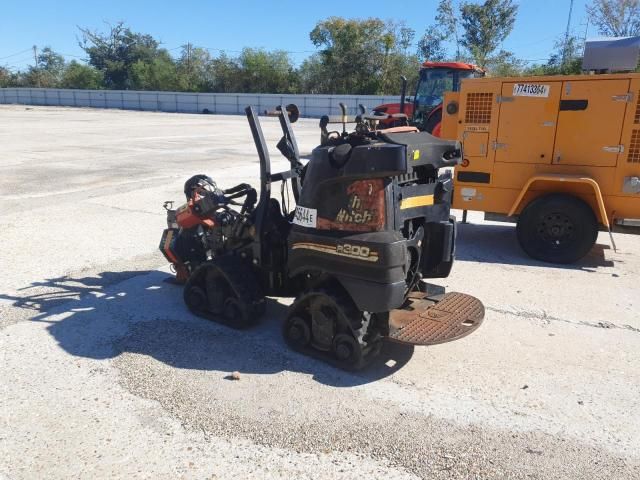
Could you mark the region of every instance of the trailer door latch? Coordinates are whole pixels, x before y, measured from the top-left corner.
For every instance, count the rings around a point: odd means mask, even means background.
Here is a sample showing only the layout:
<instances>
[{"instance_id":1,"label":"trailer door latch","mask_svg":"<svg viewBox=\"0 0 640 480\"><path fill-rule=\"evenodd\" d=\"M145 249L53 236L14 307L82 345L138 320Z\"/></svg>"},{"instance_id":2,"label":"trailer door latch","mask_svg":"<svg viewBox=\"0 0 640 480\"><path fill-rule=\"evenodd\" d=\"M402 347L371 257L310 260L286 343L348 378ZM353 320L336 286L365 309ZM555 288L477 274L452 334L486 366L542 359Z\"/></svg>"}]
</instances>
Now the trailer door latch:
<instances>
[{"instance_id":1,"label":"trailer door latch","mask_svg":"<svg viewBox=\"0 0 640 480\"><path fill-rule=\"evenodd\" d=\"M615 146L606 146L602 148L603 151L609 153L615 153L617 154L624 153L624 145L617 145Z\"/></svg>"},{"instance_id":2,"label":"trailer door latch","mask_svg":"<svg viewBox=\"0 0 640 480\"><path fill-rule=\"evenodd\" d=\"M493 150L504 149L508 148L506 143L500 143L496 141L495 140L492 144L492 146Z\"/></svg>"},{"instance_id":3,"label":"trailer door latch","mask_svg":"<svg viewBox=\"0 0 640 480\"><path fill-rule=\"evenodd\" d=\"M629 103L632 102L633 98L633 93L630 92L622 95L614 95L612 96L612 100L618 102L625 102Z\"/></svg>"}]
</instances>

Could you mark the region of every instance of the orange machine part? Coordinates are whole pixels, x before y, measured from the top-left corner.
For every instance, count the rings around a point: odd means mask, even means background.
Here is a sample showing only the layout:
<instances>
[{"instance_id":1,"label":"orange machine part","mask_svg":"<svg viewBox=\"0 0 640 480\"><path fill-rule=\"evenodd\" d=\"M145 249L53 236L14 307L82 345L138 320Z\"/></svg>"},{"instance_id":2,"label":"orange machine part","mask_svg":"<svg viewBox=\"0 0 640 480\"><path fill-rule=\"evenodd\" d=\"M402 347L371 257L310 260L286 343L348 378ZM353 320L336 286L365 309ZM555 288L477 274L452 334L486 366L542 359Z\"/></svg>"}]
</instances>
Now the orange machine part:
<instances>
[{"instance_id":1,"label":"orange machine part","mask_svg":"<svg viewBox=\"0 0 640 480\"><path fill-rule=\"evenodd\" d=\"M193 211L193 206L194 202L192 198L188 203L181 206L176 210L176 221L180 227L187 229L194 227L201 224L211 228L215 226L214 220L210 218L201 217Z\"/></svg>"},{"instance_id":2,"label":"orange machine part","mask_svg":"<svg viewBox=\"0 0 640 480\"><path fill-rule=\"evenodd\" d=\"M193 205L193 200L189 200L189 202L179 207L176 211L176 220L179 226L186 229L194 227L201 223L200 217L195 214L192 209Z\"/></svg>"},{"instance_id":3,"label":"orange machine part","mask_svg":"<svg viewBox=\"0 0 640 480\"><path fill-rule=\"evenodd\" d=\"M484 73L485 70L475 65L466 63L458 62L435 62L425 61L422 65L423 68L435 69L436 68L448 68L456 70L470 70Z\"/></svg>"}]
</instances>

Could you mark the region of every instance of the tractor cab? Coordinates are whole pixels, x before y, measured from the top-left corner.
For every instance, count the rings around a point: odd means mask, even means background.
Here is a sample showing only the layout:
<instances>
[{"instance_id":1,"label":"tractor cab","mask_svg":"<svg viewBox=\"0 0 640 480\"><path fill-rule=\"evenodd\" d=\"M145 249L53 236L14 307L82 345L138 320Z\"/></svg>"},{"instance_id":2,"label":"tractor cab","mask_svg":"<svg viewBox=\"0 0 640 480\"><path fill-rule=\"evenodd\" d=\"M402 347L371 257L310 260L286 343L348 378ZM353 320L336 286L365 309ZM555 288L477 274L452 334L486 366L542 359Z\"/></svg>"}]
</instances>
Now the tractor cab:
<instances>
[{"instance_id":1,"label":"tractor cab","mask_svg":"<svg viewBox=\"0 0 640 480\"><path fill-rule=\"evenodd\" d=\"M468 78L476 78L485 76L485 71L475 65L458 62L424 62L421 67L415 95L412 102L408 101L403 107L404 102L392 104L384 104L374 108L374 113L378 115L390 115L388 119L382 120L381 124L387 127L396 126L397 120L390 116L400 113L406 114L412 124L420 130L439 136L442 113L442 102L445 93L452 91L457 92L460 88L461 81Z\"/></svg>"},{"instance_id":2,"label":"tractor cab","mask_svg":"<svg viewBox=\"0 0 640 480\"><path fill-rule=\"evenodd\" d=\"M460 90L461 81L468 78L475 78L485 76L485 71L474 65L456 62L449 63L425 62L420 70L419 78L413 103L412 121L420 130L438 134L442 115L442 103L445 92L456 92Z\"/></svg>"}]
</instances>

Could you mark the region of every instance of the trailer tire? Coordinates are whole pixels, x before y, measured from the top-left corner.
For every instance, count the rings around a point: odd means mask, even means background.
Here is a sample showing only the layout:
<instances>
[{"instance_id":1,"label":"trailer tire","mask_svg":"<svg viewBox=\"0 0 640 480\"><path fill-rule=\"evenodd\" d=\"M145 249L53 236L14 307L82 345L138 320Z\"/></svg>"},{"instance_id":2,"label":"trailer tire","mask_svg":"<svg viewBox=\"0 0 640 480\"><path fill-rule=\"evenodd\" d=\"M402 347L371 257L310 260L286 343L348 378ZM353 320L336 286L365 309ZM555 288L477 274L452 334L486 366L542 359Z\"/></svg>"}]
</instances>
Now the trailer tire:
<instances>
[{"instance_id":1,"label":"trailer tire","mask_svg":"<svg viewBox=\"0 0 640 480\"><path fill-rule=\"evenodd\" d=\"M575 262L585 256L591 249L596 242L598 231L598 223L595 215L591 207L581 199L567 194L554 193L538 197L527 205L519 216L516 229L518 241L522 249L532 258L551 263L567 264Z\"/></svg>"}]
</instances>

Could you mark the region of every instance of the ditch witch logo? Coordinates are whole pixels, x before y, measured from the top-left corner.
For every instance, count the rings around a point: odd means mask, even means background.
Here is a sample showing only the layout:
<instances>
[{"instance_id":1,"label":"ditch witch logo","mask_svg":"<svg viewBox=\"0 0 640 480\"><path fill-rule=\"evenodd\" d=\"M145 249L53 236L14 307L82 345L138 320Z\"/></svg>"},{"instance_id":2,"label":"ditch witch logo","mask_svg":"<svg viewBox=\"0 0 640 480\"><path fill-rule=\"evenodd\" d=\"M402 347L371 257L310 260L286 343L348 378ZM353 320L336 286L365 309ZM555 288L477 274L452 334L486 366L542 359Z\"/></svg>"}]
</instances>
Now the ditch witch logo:
<instances>
[{"instance_id":1,"label":"ditch witch logo","mask_svg":"<svg viewBox=\"0 0 640 480\"><path fill-rule=\"evenodd\" d=\"M362 207L362 202L358 195L354 194L350 199L348 209L341 208L335 219L337 223L361 224L368 224L373 221L375 212L368 210L361 211Z\"/></svg>"},{"instance_id":2,"label":"ditch witch logo","mask_svg":"<svg viewBox=\"0 0 640 480\"><path fill-rule=\"evenodd\" d=\"M317 228L328 230L357 231L378 231L385 227L385 189L383 179L373 179L371 180L360 180L354 181L347 185L345 189L326 201L326 208L318 215ZM331 204L336 206L331 208Z\"/></svg>"}]
</instances>

